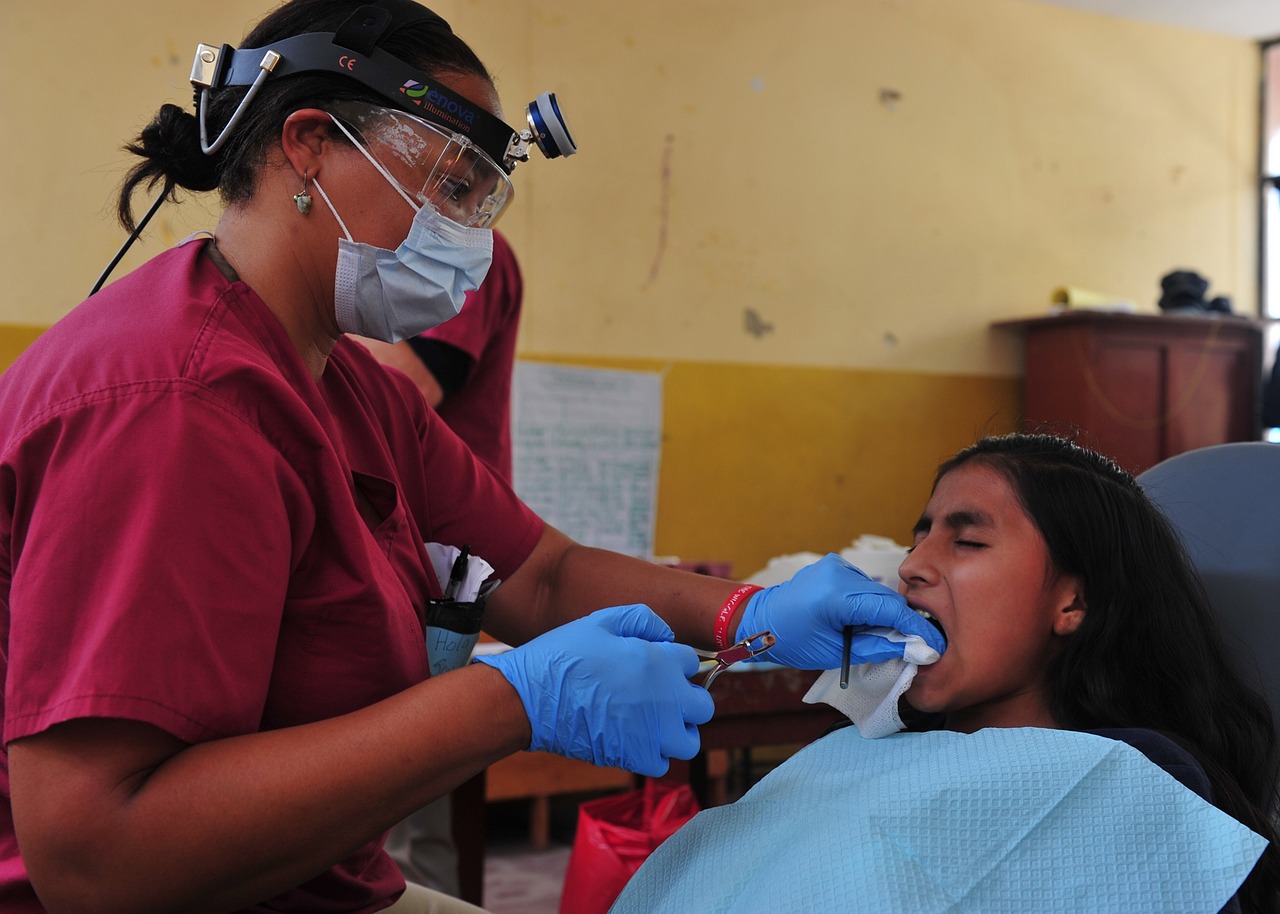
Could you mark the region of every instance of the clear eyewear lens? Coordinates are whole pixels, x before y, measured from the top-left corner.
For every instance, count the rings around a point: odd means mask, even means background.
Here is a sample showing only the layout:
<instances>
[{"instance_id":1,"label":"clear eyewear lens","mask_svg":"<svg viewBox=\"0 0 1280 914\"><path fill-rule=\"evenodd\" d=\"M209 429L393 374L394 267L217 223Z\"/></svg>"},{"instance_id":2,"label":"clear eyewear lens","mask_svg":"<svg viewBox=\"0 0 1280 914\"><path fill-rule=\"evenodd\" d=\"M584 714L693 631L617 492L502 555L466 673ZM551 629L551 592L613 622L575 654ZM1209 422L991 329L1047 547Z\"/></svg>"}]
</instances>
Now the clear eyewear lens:
<instances>
[{"instance_id":1,"label":"clear eyewear lens","mask_svg":"<svg viewBox=\"0 0 1280 914\"><path fill-rule=\"evenodd\" d=\"M429 202L444 215L461 224L476 227L488 227L495 221L512 197L510 180L471 147L461 147L455 143L444 150L417 194L421 202Z\"/></svg>"},{"instance_id":2,"label":"clear eyewear lens","mask_svg":"<svg viewBox=\"0 0 1280 914\"><path fill-rule=\"evenodd\" d=\"M331 106L332 112L350 126L372 156L396 181L406 193L420 204L430 204L449 219L467 227L491 228L511 200L514 192L508 175L485 154L467 139L405 112L357 102L340 102Z\"/></svg>"}]
</instances>

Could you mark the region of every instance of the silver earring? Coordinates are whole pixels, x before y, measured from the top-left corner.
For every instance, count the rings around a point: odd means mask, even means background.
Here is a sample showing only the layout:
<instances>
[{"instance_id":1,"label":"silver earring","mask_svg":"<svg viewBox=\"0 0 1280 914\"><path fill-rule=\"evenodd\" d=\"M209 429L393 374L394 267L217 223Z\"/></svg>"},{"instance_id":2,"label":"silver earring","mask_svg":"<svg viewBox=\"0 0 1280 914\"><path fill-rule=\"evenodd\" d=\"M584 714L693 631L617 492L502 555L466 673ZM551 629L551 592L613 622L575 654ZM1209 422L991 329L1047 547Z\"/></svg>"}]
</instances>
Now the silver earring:
<instances>
[{"instance_id":1,"label":"silver earring","mask_svg":"<svg viewBox=\"0 0 1280 914\"><path fill-rule=\"evenodd\" d=\"M302 191L292 196L299 213L305 216L311 211L313 200L307 189L308 174L304 171Z\"/></svg>"}]
</instances>

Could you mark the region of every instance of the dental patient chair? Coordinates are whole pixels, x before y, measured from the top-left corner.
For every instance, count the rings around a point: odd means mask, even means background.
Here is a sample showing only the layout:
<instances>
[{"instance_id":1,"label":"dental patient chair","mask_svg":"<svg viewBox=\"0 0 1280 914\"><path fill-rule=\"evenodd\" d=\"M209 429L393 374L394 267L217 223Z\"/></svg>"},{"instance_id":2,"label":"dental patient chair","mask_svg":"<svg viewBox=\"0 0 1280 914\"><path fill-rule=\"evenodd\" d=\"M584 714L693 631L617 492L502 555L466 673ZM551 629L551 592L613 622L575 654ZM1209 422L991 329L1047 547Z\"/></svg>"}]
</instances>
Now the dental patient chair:
<instances>
[{"instance_id":1,"label":"dental patient chair","mask_svg":"<svg viewBox=\"0 0 1280 914\"><path fill-rule=\"evenodd\" d=\"M1143 472L1137 479L1149 497L1162 508L1179 533L1190 558L1203 579L1226 643L1239 671L1265 694L1276 716L1280 719L1280 665L1273 659L1280 655L1280 445L1256 441L1212 446L1178 454Z\"/></svg>"}]
</instances>

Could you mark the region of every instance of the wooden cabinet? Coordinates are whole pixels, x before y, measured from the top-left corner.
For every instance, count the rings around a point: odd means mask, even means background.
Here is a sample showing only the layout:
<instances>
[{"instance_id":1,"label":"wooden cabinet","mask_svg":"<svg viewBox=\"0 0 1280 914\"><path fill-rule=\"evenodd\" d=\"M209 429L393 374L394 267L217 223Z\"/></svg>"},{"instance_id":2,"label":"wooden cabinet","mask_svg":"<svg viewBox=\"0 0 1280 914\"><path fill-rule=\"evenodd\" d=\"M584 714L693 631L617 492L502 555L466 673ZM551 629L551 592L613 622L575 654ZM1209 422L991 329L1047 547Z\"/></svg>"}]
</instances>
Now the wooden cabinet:
<instances>
[{"instance_id":1,"label":"wooden cabinet","mask_svg":"<svg viewBox=\"0 0 1280 914\"><path fill-rule=\"evenodd\" d=\"M1079 441L1108 455L1135 475L1175 453L1220 443L1259 439L1263 333L1261 322L1239 317L1120 314L1100 312L1066 312L1057 316L1002 322L993 325L1022 333L1025 339L1024 427L1029 431L1080 432Z\"/></svg>"}]
</instances>

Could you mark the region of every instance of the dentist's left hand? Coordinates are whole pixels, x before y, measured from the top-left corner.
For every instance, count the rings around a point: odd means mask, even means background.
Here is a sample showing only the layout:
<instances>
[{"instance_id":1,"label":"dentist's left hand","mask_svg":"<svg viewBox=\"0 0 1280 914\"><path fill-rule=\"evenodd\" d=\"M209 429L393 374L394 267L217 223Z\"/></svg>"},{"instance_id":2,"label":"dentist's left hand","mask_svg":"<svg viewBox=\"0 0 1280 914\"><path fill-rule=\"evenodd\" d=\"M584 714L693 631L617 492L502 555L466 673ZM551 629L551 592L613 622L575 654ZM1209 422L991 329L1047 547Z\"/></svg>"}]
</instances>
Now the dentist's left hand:
<instances>
[{"instance_id":1,"label":"dentist's left hand","mask_svg":"<svg viewBox=\"0 0 1280 914\"><path fill-rule=\"evenodd\" d=\"M715 705L708 691L689 682L698 670L699 658L690 646L675 643L672 629L648 607L639 604L603 609L548 632L522 646L500 654L482 656L476 659L501 671L520 696L533 731L529 749L547 751L605 766L619 767L646 776L657 777L667 773L670 758L692 759L701 743L697 727L711 719Z\"/></svg>"},{"instance_id":2,"label":"dentist's left hand","mask_svg":"<svg viewBox=\"0 0 1280 914\"><path fill-rule=\"evenodd\" d=\"M853 664L902 658L906 645L864 631L869 628L887 627L908 635L917 635L941 655L947 645L938 630L911 609L899 593L874 581L838 555L830 554L799 571L789 580L751 595L737 630L738 639L768 629L778 640L772 649L752 659L779 663L800 669L825 670L841 667L843 650L843 629L848 624L856 628L850 655Z\"/></svg>"}]
</instances>

